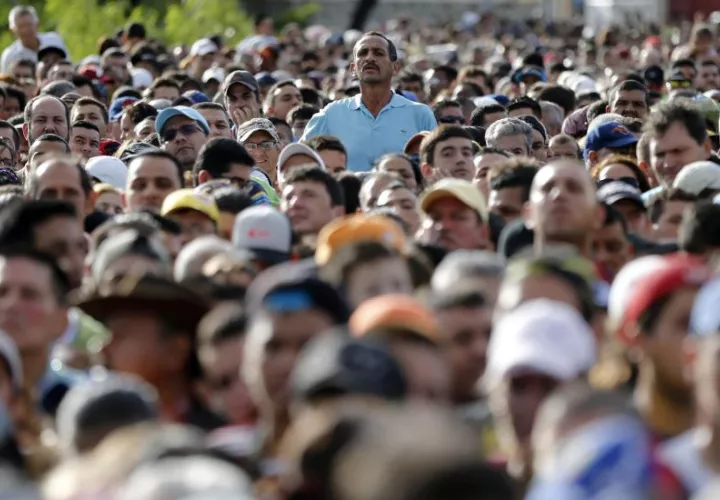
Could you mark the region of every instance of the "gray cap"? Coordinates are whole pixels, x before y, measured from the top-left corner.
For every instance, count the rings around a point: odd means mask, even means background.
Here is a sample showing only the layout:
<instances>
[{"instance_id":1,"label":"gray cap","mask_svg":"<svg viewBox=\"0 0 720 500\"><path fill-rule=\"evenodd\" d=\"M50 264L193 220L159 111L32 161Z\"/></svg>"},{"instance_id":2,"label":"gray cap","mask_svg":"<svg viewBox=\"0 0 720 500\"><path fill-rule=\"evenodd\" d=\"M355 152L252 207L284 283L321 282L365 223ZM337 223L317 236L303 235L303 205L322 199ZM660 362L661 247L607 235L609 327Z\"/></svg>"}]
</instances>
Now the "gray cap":
<instances>
[{"instance_id":1,"label":"gray cap","mask_svg":"<svg viewBox=\"0 0 720 500\"><path fill-rule=\"evenodd\" d=\"M263 131L269 134L275 141L280 142L280 138L274 126L270 120L263 118L255 118L238 126L236 130L236 138L241 143L245 141L254 133L259 131Z\"/></svg>"},{"instance_id":2,"label":"gray cap","mask_svg":"<svg viewBox=\"0 0 720 500\"><path fill-rule=\"evenodd\" d=\"M94 281L99 282L105 272L112 263L127 255L140 255L145 256L167 265L169 270L171 263L171 258L167 250L157 237L144 235L135 230L128 230L112 236L102 243L97 250L92 266L92 273Z\"/></svg>"},{"instance_id":3,"label":"gray cap","mask_svg":"<svg viewBox=\"0 0 720 500\"><path fill-rule=\"evenodd\" d=\"M257 95L259 87L257 81L250 72L242 70L238 70L228 74L223 83L224 94L226 95L233 84L239 83L245 86Z\"/></svg>"}]
</instances>

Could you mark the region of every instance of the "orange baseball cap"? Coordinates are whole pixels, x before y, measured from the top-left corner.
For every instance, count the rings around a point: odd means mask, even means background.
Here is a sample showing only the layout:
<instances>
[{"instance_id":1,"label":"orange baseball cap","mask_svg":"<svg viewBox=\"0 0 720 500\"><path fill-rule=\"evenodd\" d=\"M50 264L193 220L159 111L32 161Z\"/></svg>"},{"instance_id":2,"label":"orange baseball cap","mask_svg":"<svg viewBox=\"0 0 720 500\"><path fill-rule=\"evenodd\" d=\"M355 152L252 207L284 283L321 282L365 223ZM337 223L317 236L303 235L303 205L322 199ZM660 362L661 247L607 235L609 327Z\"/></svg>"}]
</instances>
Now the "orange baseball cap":
<instances>
[{"instance_id":1,"label":"orange baseball cap","mask_svg":"<svg viewBox=\"0 0 720 500\"><path fill-rule=\"evenodd\" d=\"M391 294L376 297L365 301L353 313L348 324L350 332L357 337L367 336L378 330L399 329L412 332L434 343L439 343L439 327L431 311L411 296L399 294Z\"/></svg>"},{"instance_id":2,"label":"orange baseball cap","mask_svg":"<svg viewBox=\"0 0 720 500\"><path fill-rule=\"evenodd\" d=\"M336 220L326 225L320 232L318 236L315 258L318 265L325 265L343 248L349 244L364 241L376 241L402 252L406 249L407 239L399 224L390 218L382 215L366 215L358 214Z\"/></svg>"}]
</instances>

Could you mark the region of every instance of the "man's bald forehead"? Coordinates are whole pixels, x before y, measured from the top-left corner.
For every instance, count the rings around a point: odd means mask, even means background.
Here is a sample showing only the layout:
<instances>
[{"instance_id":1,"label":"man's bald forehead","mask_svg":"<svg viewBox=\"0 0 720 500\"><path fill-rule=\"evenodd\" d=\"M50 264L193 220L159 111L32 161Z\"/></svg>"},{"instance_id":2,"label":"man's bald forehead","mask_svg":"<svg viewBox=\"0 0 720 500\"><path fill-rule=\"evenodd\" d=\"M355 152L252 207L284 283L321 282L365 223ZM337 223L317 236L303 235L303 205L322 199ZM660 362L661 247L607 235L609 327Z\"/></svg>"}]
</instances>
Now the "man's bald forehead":
<instances>
[{"instance_id":1,"label":"man's bald forehead","mask_svg":"<svg viewBox=\"0 0 720 500\"><path fill-rule=\"evenodd\" d=\"M580 179L591 189L595 191L594 183L590 173L582 162L572 159L565 158L552 161L540 169L536 175L533 182L533 189L545 183L549 179L559 176L565 177L570 176Z\"/></svg>"},{"instance_id":2,"label":"man's bald forehead","mask_svg":"<svg viewBox=\"0 0 720 500\"><path fill-rule=\"evenodd\" d=\"M49 158L45 160L37 167L36 171L36 175L40 176L48 170L54 167L59 166L76 170L76 164L72 157L68 156L60 155L54 155Z\"/></svg>"}]
</instances>

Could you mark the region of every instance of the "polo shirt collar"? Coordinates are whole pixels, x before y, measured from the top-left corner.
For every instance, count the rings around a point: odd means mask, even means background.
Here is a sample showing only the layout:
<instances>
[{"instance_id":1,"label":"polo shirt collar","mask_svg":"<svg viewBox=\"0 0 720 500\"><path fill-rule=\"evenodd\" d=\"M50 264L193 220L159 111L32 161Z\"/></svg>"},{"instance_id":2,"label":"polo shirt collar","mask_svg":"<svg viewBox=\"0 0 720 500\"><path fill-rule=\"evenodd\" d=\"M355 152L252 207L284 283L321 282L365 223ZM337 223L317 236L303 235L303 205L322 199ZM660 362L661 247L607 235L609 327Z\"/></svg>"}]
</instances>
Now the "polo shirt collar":
<instances>
[{"instance_id":1,"label":"polo shirt collar","mask_svg":"<svg viewBox=\"0 0 720 500\"><path fill-rule=\"evenodd\" d=\"M394 91L392 91L392 97L389 106L393 108L403 107L407 106L409 101L405 98ZM350 107L354 110L358 110L363 106L361 93L359 93L353 97Z\"/></svg>"}]
</instances>

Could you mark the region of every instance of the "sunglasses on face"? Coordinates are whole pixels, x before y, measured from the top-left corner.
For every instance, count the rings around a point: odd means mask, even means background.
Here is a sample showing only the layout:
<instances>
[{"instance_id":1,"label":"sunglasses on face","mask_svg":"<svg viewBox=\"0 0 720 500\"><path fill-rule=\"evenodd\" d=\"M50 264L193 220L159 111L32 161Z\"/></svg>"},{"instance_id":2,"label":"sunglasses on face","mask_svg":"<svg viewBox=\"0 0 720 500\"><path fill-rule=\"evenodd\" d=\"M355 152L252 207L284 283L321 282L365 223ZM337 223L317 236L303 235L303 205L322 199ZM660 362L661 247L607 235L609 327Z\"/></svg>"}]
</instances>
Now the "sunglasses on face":
<instances>
[{"instance_id":1,"label":"sunglasses on face","mask_svg":"<svg viewBox=\"0 0 720 500\"><path fill-rule=\"evenodd\" d=\"M674 80L672 81L667 82L668 86L672 89L686 89L691 87L693 83L687 80Z\"/></svg>"},{"instance_id":2,"label":"sunglasses on face","mask_svg":"<svg viewBox=\"0 0 720 500\"><path fill-rule=\"evenodd\" d=\"M197 126L193 124L186 124L181 126L176 129L169 129L164 131L162 135L162 141L165 143L173 141L179 133L185 137L188 137L195 133L199 130Z\"/></svg>"},{"instance_id":3,"label":"sunglasses on face","mask_svg":"<svg viewBox=\"0 0 720 500\"><path fill-rule=\"evenodd\" d=\"M448 124L465 124L465 119L461 117L455 116L448 116L446 117L441 117L438 121L439 123Z\"/></svg>"}]
</instances>

